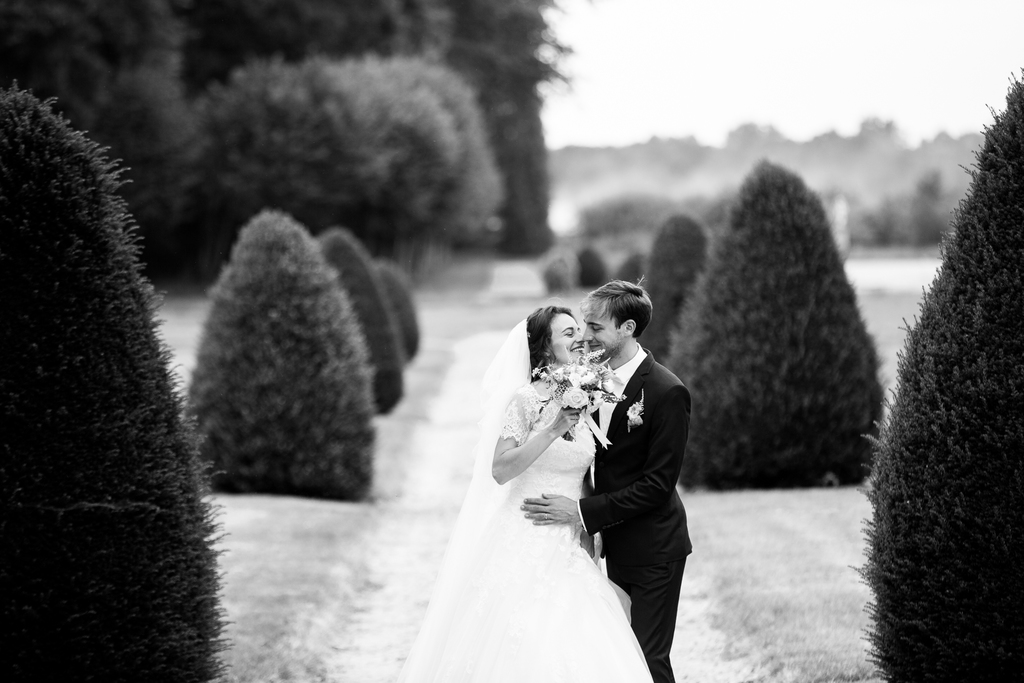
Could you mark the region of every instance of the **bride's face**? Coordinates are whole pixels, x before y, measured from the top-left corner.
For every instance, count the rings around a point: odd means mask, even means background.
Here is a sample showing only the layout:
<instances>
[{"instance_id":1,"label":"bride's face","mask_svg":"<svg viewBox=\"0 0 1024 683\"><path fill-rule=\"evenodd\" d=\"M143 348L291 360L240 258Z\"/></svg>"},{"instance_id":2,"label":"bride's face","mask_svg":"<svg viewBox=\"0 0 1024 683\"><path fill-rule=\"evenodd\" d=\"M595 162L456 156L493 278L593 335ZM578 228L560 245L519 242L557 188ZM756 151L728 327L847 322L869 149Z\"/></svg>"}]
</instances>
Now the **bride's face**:
<instances>
[{"instance_id":1,"label":"bride's face","mask_svg":"<svg viewBox=\"0 0 1024 683\"><path fill-rule=\"evenodd\" d=\"M581 328L572 316L563 313L556 316L551 323L551 350L554 356L554 364L564 364L568 362L573 354L581 352L583 348L583 336Z\"/></svg>"}]
</instances>

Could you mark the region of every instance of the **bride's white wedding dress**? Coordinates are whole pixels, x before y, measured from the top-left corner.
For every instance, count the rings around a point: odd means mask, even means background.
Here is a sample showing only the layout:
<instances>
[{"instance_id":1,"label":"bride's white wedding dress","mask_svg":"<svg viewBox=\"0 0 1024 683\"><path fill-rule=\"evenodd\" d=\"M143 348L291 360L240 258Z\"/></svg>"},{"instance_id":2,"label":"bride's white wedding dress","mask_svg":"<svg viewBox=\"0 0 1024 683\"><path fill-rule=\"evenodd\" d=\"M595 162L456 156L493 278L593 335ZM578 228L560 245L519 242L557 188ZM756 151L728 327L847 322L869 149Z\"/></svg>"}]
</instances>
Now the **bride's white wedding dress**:
<instances>
[{"instance_id":1,"label":"bride's white wedding dress","mask_svg":"<svg viewBox=\"0 0 1024 683\"><path fill-rule=\"evenodd\" d=\"M579 499L583 479L594 458L595 446L591 433L582 423L574 429L574 442L559 437L531 466L502 489L508 491L482 530L458 591L451 591L442 618L427 618L399 680L411 683L470 682L488 683L629 682L651 681L647 666L616 592L568 525L536 526L520 510L523 499L549 493ZM523 443L556 418L559 407L544 400L531 384L518 389L505 415L501 435Z\"/></svg>"}]
</instances>

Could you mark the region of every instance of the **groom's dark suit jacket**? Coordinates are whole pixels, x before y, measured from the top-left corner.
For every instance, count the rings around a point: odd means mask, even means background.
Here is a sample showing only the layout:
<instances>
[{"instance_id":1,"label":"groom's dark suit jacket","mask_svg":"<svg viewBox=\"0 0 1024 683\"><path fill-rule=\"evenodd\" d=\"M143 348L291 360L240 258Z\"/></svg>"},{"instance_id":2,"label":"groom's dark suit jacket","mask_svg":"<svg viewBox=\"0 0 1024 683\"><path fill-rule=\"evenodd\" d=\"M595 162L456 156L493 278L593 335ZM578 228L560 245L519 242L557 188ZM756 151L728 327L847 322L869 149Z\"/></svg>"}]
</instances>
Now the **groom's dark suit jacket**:
<instances>
[{"instance_id":1,"label":"groom's dark suit jacket","mask_svg":"<svg viewBox=\"0 0 1024 683\"><path fill-rule=\"evenodd\" d=\"M595 494L580 500L580 511L588 533L602 532L605 554L608 560L624 566L645 566L680 560L692 552L684 507L676 491L688 435L691 401L689 391L675 375L656 362L652 354L647 355L625 387L622 401L615 406L606 432L611 445L606 449L598 443L595 461ZM626 410L641 399L642 391L644 406L641 425L629 429Z\"/></svg>"}]
</instances>

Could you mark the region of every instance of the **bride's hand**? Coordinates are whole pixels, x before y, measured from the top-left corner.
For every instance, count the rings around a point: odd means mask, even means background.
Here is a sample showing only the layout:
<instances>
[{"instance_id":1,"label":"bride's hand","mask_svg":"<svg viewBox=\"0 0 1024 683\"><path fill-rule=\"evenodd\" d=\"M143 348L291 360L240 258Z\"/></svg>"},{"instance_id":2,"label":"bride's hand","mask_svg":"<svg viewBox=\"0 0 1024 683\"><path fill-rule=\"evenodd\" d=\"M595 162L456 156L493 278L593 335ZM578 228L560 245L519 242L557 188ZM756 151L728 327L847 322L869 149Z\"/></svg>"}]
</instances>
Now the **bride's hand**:
<instances>
[{"instance_id":1,"label":"bride's hand","mask_svg":"<svg viewBox=\"0 0 1024 683\"><path fill-rule=\"evenodd\" d=\"M572 408L562 408L558 415L549 428L555 436L562 436L571 429L579 422L581 410Z\"/></svg>"},{"instance_id":2,"label":"bride's hand","mask_svg":"<svg viewBox=\"0 0 1024 683\"><path fill-rule=\"evenodd\" d=\"M581 546L588 554L592 559L595 558L595 540L594 536L589 535L585 530L581 528L579 541Z\"/></svg>"}]
</instances>

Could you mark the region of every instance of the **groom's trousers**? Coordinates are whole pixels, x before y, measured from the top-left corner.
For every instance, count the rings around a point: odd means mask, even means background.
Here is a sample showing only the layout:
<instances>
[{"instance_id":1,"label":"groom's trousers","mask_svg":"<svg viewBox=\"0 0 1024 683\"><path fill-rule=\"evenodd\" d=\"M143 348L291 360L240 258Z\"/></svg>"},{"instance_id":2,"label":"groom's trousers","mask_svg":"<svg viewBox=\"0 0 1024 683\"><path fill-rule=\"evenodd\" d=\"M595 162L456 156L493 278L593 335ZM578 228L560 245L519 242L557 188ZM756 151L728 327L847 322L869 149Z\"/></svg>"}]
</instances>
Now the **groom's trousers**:
<instances>
[{"instance_id":1,"label":"groom's trousers","mask_svg":"<svg viewBox=\"0 0 1024 683\"><path fill-rule=\"evenodd\" d=\"M670 660L670 653L675 627L682 580L686 559L650 566L624 566L613 563L606 558L608 577L625 591L631 598L631 625L647 661L654 683L675 683Z\"/></svg>"}]
</instances>

